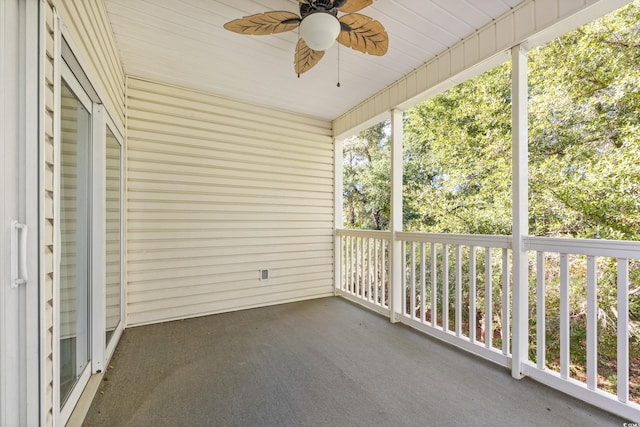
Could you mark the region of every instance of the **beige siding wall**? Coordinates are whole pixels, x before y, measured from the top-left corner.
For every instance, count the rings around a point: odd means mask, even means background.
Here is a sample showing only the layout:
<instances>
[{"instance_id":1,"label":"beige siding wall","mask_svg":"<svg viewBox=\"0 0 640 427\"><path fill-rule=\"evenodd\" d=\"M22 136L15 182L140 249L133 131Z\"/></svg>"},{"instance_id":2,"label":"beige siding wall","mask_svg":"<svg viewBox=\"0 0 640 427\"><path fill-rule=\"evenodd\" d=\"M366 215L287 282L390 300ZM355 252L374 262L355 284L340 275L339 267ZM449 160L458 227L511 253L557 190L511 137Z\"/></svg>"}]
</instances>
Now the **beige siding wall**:
<instances>
[{"instance_id":1,"label":"beige siding wall","mask_svg":"<svg viewBox=\"0 0 640 427\"><path fill-rule=\"evenodd\" d=\"M130 78L128 86L127 171L128 325L136 325L331 295L333 290L333 148L330 123L297 116L174 87ZM259 281L259 269L269 269L268 281Z\"/></svg>"},{"instance_id":2,"label":"beige siding wall","mask_svg":"<svg viewBox=\"0 0 640 427\"><path fill-rule=\"evenodd\" d=\"M125 78L124 73L104 4L102 0L54 0L63 25L63 31L89 79L94 86L109 113L119 126L124 123L125 111Z\"/></svg>"}]
</instances>

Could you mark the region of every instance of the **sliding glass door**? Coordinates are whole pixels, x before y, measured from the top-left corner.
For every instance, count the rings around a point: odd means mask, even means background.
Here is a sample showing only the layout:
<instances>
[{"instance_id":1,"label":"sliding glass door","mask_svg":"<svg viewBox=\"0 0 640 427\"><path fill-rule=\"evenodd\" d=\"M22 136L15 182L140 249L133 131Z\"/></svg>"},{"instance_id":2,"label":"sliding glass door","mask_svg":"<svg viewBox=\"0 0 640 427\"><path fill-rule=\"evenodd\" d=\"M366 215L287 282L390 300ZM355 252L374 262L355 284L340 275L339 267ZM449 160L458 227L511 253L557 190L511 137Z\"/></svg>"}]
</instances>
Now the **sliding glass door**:
<instances>
[{"instance_id":1,"label":"sliding glass door","mask_svg":"<svg viewBox=\"0 0 640 427\"><path fill-rule=\"evenodd\" d=\"M89 269L90 176L91 122L91 103L87 96L77 87L73 90L69 82L62 80L61 92L60 203L60 248L61 252L60 267L59 324L59 385L60 407L64 406L75 387L84 377L88 377L90 357L90 292Z\"/></svg>"},{"instance_id":2,"label":"sliding glass door","mask_svg":"<svg viewBox=\"0 0 640 427\"><path fill-rule=\"evenodd\" d=\"M122 259L123 255L123 159L122 134L74 57L70 55L63 58L60 83L59 112L59 142L56 146L56 215L59 220L54 226L57 232L54 245L60 255L56 275L56 345L54 349L57 418L61 425L66 423L91 375L104 372L123 329Z\"/></svg>"},{"instance_id":3,"label":"sliding glass door","mask_svg":"<svg viewBox=\"0 0 640 427\"><path fill-rule=\"evenodd\" d=\"M122 312L121 302L122 298L121 286L122 270L121 266L122 252L122 229L121 225L122 213L122 148L118 139L107 124L106 131L106 194L105 198L106 204L105 220L106 224L105 246L106 250L106 267L104 300L105 310L105 343L108 348L112 339L121 322Z\"/></svg>"}]
</instances>

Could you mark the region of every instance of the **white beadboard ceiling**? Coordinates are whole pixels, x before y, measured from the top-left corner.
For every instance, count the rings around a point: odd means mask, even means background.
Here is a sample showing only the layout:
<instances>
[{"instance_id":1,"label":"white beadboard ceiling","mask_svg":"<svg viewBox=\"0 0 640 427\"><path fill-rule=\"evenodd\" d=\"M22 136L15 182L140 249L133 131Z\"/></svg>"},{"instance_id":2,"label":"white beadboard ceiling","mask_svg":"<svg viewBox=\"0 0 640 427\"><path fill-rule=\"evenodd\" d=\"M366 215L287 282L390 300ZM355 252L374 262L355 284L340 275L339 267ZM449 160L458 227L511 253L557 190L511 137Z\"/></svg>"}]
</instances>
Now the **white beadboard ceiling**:
<instances>
[{"instance_id":1,"label":"white beadboard ceiling","mask_svg":"<svg viewBox=\"0 0 640 427\"><path fill-rule=\"evenodd\" d=\"M129 75L208 92L240 100L328 120L334 119L518 5L523 0L375 0L373 4L360 12L382 22L389 35L389 51L384 57L366 55L335 44L315 68L299 77L294 73L293 58L298 36L297 31L265 36L241 35L224 30L223 24L233 19L265 11L284 10L299 13L297 0L104 0L125 71ZM338 70L341 87L337 88Z\"/></svg>"}]
</instances>

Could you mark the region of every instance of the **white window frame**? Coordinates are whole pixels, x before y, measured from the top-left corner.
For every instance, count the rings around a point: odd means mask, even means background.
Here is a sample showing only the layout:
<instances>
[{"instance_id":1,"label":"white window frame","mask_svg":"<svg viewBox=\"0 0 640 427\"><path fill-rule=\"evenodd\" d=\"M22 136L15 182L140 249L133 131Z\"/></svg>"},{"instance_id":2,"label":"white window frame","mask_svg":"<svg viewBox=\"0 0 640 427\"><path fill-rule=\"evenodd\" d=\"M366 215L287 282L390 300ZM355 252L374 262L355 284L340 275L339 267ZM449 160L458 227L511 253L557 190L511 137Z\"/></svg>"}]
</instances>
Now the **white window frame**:
<instances>
[{"instance_id":1,"label":"white window frame","mask_svg":"<svg viewBox=\"0 0 640 427\"><path fill-rule=\"evenodd\" d=\"M101 104L97 104L94 109L94 128L93 137L94 147L92 160L93 168L93 188L92 201L93 211L92 218L94 225L92 229L92 253L105 261L106 259L106 141L107 129L111 132L120 146L120 293L120 320L108 345L105 338L106 324L105 320L106 306L105 292L106 282L106 262L95 262L92 271L92 361L92 374L104 372L108 361L111 357L119 340L124 328L124 322L123 249L124 232L123 213L124 208L123 175L124 164L123 147L123 138L114 121Z\"/></svg>"},{"instance_id":2,"label":"white window frame","mask_svg":"<svg viewBox=\"0 0 640 427\"><path fill-rule=\"evenodd\" d=\"M56 205L55 216L58 220L56 230L56 240L58 244L56 248L58 255L56 262L54 284L55 282L55 301L58 302L54 311L54 391L54 408L56 415L56 419L59 424L66 424L91 375L91 354L89 354L90 362L84 369L73 390L63 405L59 394L60 380L60 317L59 312L60 290L60 276L59 272L60 254L59 244L61 241L59 221L60 217L60 168L57 168L56 183ZM56 83L61 87L63 79L80 102L91 114L91 126L95 129L95 118L93 114L93 104L91 99L75 76L68 64L63 60L60 61L61 71L60 75L61 79ZM91 251L89 249L89 260L87 264L88 272L87 277L91 278L93 263ZM91 321L93 317L93 312L87 329L90 333L88 338L91 344L93 330ZM56 159L60 159L61 141L58 137L56 152ZM89 147L89 163L92 162L94 141L92 140ZM95 293L91 281L88 288L91 294ZM92 214L90 205L88 215L91 223ZM60 109L60 103L58 99L56 108ZM88 197L93 197L91 189ZM90 304L87 309L92 309ZM91 248L91 242L87 248Z\"/></svg>"}]
</instances>

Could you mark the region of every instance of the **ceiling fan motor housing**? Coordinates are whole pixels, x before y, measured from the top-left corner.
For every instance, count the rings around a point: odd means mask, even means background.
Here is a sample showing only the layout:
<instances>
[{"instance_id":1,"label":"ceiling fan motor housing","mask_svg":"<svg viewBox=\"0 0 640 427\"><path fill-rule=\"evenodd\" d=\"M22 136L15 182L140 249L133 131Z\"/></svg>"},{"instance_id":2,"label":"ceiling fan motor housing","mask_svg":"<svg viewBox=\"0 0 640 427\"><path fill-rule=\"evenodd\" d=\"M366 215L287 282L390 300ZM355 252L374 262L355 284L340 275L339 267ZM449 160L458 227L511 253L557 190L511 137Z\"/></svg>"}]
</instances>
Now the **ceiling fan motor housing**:
<instances>
[{"instance_id":1,"label":"ceiling fan motor housing","mask_svg":"<svg viewBox=\"0 0 640 427\"><path fill-rule=\"evenodd\" d=\"M303 19L307 16L314 13L318 12L329 13L337 17L337 10L334 5L332 0L312 0L304 3L300 3L300 14Z\"/></svg>"}]
</instances>

